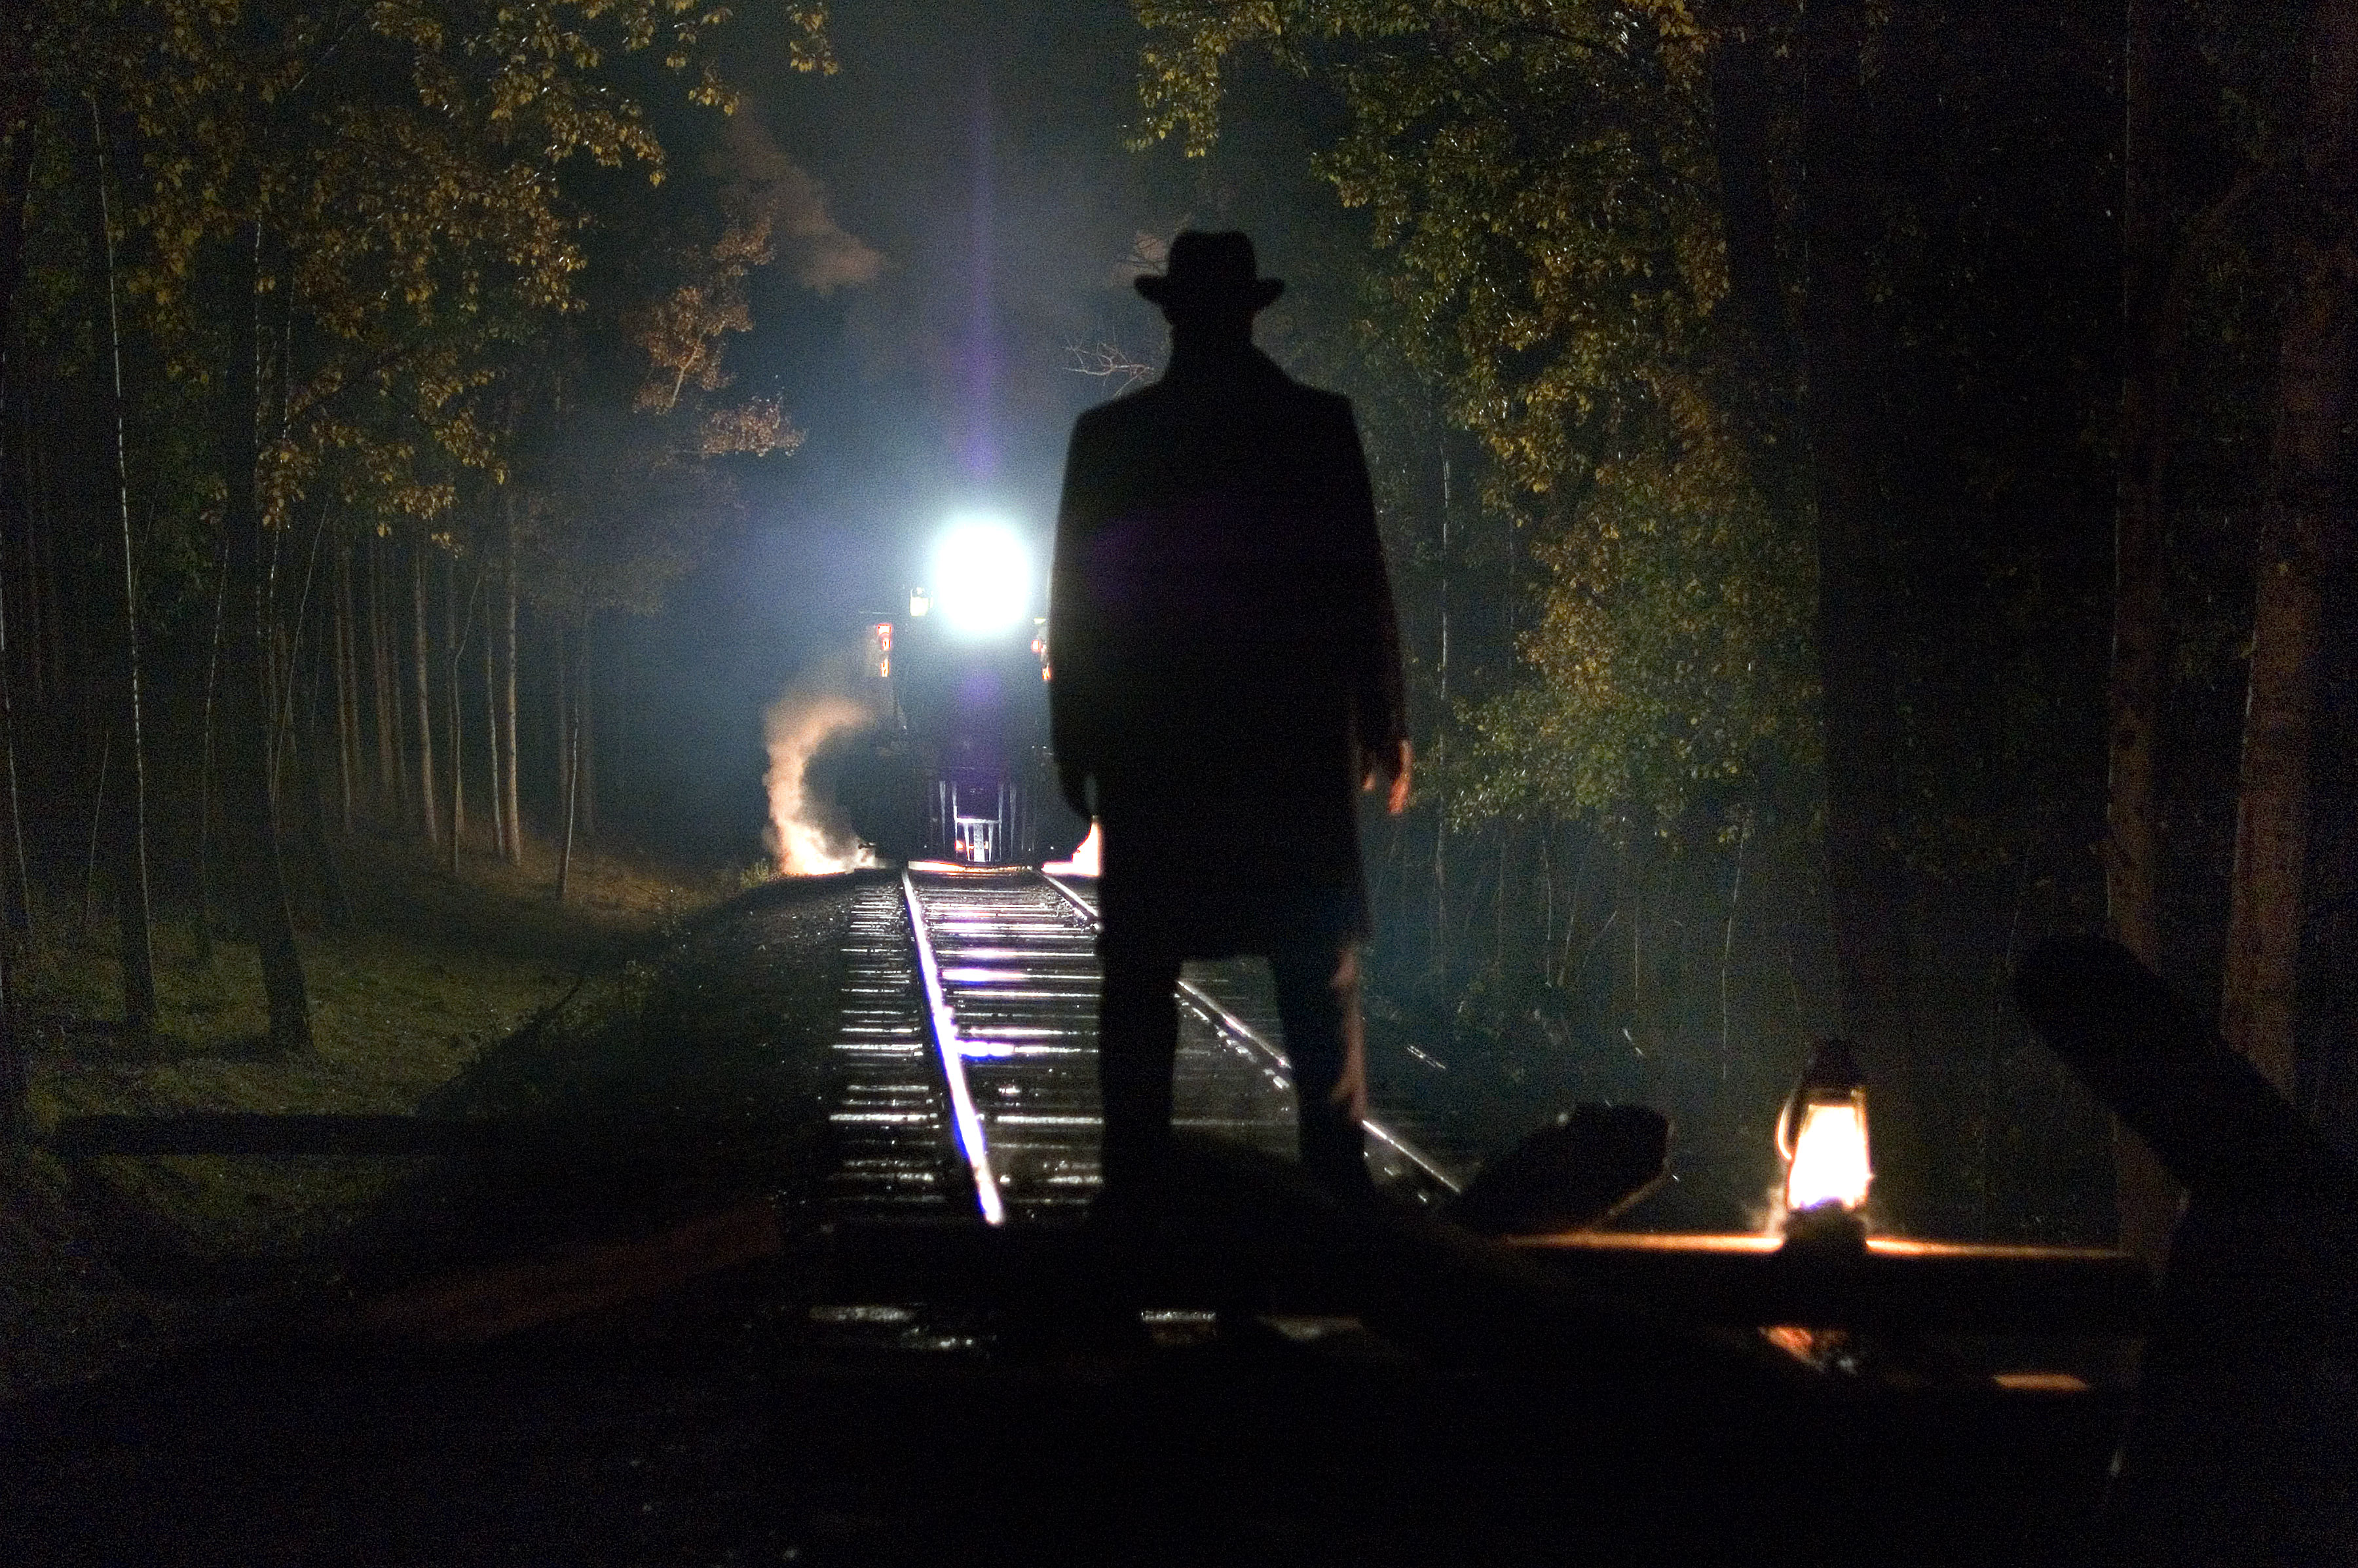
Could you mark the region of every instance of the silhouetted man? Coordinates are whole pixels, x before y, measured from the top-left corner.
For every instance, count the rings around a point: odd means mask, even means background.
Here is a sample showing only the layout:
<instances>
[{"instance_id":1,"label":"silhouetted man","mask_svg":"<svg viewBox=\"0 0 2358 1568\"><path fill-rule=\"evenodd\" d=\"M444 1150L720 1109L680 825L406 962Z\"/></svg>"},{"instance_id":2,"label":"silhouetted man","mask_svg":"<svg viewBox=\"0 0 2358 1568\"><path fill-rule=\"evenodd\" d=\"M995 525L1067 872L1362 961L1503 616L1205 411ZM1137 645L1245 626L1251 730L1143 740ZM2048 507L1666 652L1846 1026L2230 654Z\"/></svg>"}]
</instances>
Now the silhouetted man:
<instances>
[{"instance_id":1,"label":"silhouetted man","mask_svg":"<svg viewBox=\"0 0 2358 1568\"><path fill-rule=\"evenodd\" d=\"M1406 804L1410 773L1395 619L1360 446L1347 399L1297 384L1251 344L1251 319L1283 287L1260 277L1246 235L1184 232L1172 244L1167 274L1136 280L1172 325L1172 362L1161 380L1080 416L1066 463L1050 602L1054 742L1065 798L1102 825L1100 1060L1106 1189L1118 1206L1152 1193L1168 1148L1177 1022L1174 990L1182 959L1255 954L1270 958L1298 1097L1303 1162L1330 1190L1351 1196L1368 1188L1359 1124L1366 1098L1356 949L1371 930L1355 822L1355 791L1380 775L1395 814Z\"/></svg>"}]
</instances>

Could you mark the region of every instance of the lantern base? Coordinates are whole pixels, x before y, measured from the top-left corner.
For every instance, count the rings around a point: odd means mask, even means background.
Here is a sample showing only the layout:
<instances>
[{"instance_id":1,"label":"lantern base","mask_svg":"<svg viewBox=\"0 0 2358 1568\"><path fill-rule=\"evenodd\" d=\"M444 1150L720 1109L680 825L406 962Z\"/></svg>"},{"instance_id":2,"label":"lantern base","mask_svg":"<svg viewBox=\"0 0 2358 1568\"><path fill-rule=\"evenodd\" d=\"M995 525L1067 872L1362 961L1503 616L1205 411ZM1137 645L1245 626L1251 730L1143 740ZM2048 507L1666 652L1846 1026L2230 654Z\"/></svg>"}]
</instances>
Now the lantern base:
<instances>
[{"instance_id":1,"label":"lantern base","mask_svg":"<svg viewBox=\"0 0 2358 1568\"><path fill-rule=\"evenodd\" d=\"M1833 1200L1809 1208L1789 1212L1783 1223L1784 1249L1823 1253L1865 1254L1866 1231L1863 1217Z\"/></svg>"}]
</instances>

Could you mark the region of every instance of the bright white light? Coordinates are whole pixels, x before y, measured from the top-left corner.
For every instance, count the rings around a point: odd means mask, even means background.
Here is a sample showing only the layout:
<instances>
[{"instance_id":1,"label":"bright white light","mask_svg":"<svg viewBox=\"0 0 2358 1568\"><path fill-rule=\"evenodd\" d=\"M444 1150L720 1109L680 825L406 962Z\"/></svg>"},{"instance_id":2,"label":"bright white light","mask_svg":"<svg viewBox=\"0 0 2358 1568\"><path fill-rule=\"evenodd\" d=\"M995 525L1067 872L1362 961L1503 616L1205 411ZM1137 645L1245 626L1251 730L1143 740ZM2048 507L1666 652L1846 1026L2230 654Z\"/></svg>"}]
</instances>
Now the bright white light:
<instances>
[{"instance_id":1,"label":"bright white light","mask_svg":"<svg viewBox=\"0 0 2358 1568\"><path fill-rule=\"evenodd\" d=\"M1801 1211L1832 1200L1853 1211L1864 1203L1871 1178L1865 1121L1859 1107L1854 1103L1805 1105L1789 1174L1786 1203L1789 1210Z\"/></svg>"},{"instance_id":2,"label":"bright white light","mask_svg":"<svg viewBox=\"0 0 2358 1568\"><path fill-rule=\"evenodd\" d=\"M936 550L934 579L935 605L952 630L972 634L998 632L1016 624L1029 614L1032 600L1031 555L1018 533L1002 520L983 516L954 518Z\"/></svg>"},{"instance_id":3,"label":"bright white light","mask_svg":"<svg viewBox=\"0 0 2358 1568\"><path fill-rule=\"evenodd\" d=\"M1041 869L1048 875L1081 876L1094 878L1101 875L1101 844L1099 825L1092 818L1088 834L1067 860L1044 864Z\"/></svg>"}]
</instances>

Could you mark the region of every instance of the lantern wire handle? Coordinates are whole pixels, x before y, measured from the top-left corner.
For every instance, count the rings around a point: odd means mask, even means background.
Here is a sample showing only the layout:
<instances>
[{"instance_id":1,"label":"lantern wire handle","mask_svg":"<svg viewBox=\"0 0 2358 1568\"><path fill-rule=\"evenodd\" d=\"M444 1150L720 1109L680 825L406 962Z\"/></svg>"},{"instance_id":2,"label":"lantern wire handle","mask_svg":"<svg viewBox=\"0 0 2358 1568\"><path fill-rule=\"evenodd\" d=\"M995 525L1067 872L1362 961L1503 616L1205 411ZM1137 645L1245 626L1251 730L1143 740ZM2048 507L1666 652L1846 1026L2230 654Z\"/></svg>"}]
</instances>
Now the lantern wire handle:
<instances>
[{"instance_id":1,"label":"lantern wire handle","mask_svg":"<svg viewBox=\"0 0 2358 1568\"><path fill-rule=\"evenodd\" d=\"M1796 1152L1797 1122L1801 1107L1812 1089L1833 1089L1850 1094L1863 1086L1863 1078L1848 1041L1836 1038L1820 1040L1813 1046L1806 1066L1781 1106L1775 1130L1775 1141L1779 1156L1790 1165Z\"/></svg>"},{"instance_id":2,"label":"lantern wire handle","mask_svg":"<svg viewBox=\"0 0 2358 1568\"><path fill-rule=\"evenodd\" d=\"M1781 1105L1775 1129L1775 1144L1780 1158L1790 1166L1797 1152L1793 1136L1793 1122L1807 1083L1806 1076L1797 1083Z\"/></svg>"}]
</instances>

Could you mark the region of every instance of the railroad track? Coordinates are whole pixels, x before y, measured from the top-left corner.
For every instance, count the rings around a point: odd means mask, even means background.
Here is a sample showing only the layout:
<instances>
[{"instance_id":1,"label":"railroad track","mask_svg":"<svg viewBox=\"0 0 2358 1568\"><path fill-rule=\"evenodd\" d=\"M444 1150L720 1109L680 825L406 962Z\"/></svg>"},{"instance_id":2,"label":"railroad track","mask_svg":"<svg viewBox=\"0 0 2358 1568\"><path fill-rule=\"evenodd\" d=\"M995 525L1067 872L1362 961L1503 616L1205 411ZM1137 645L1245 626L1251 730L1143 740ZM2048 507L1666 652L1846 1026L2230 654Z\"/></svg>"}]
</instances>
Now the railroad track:
<instances>
[{"instance_id":1,"label":"railroad track","mask_svg":"<svg viewBox=\"0 0 2358 1568\"><path fill-rule=\"evenodd\" d=\"M1084 886L1035 871L911 871L864 886L856 900L847 947L847 988L836 1047L839 1089L834 1116L839 1152L830 1206L844 1217L979 1215L990 1225L1076 1217L1099 1186L1096 1028L1099 973L1094 951L1097 912ZM1235 966L1191 966L1181 986L1181 1034L1174 1084L1174 1123L1292 1158L1295 1106L1288 1063ZM1375 1119L1368 1123L1370 1169L1380 1184L1413 1202L1440 1203L1456 1188L1453 1174L1401 1131Z\"/></svg>"}]
</instances>

